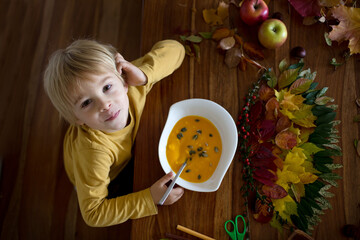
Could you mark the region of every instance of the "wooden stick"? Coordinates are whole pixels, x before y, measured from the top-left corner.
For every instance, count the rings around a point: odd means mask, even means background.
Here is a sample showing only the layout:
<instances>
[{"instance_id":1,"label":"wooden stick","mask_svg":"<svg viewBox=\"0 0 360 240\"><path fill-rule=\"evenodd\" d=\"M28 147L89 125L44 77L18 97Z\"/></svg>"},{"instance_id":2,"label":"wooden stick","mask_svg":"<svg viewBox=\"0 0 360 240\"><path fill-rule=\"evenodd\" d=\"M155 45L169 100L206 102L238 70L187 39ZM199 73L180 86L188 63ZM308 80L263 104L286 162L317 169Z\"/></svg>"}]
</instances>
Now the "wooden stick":
<instances>
[{"instance_id":1,"label":"wooden stick","mask_svg":"<svg viewBox=\"0 0 360 240\"><path fill-rule=\"evenodd\" d=\"M215 240L215 239L202 234L190 229L180 225L177 225L177 229L184 232L199 238L206 240Z\"/></svg>"},{"instance_id":2,"label":"wooden stick","mask_svg":"<svg viewBox=\"0 0 360 240\"><path fill-rule=\"evenodd\" d=\"M189 88L190 98L193 98L194 93L194 76L195 60L195 56L189 58ZM191 33L194 34L195 34L195 20L196 14L195 16L196 10L196 0L193 0L193 4L191 10L192 11L191 18Z\"/></svg>"}]
</instances>

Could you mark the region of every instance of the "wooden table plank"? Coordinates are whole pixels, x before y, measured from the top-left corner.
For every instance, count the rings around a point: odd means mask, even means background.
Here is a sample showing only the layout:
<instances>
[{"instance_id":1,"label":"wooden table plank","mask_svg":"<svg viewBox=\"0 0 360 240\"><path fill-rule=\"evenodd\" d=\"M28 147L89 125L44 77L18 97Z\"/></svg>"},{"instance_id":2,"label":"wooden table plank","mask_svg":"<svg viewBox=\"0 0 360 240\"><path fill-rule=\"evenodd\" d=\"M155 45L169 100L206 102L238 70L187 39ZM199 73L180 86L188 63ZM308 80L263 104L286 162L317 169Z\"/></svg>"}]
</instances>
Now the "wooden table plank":
<instances>
[{"instance_id":1,"label":"wooden table plank","mask_svg":"<svg viewBox=\"0 0 360 240\"><path fill-rule=\"evenodd\" d=\"M325 211L326 215L322 217L322 221L313 233L314 239L345 239L340 232L342 226L347 223L358 224L360 220L360 194L359 181L355 176L360 169L358 157L353 146L353 140L359 137L358 125L352 121L358 110L354 102L358 96L360 77L359 71L360 65L358 56L350 58L349 62L335 70L328 62L334 57L338 59L347 44L333 47L327 46L323 35L325 31L329 31L323 23L310 26L303 25L301 16L284 0L269 2L270 14L277 11L282 12L289 34L286 44L275 50L264 50L266 59L259 62L267 67L276 67L283 58L287 58L292 64L298 61L290 58L289 51L296 46L302 46L308 51L305 60L305 67L317 72L317 81L320 87L329 86L327 95L334 98L339 107L337 118L343 122L339 127L343 156L335 158L335 162L343 164L345 168L335 171L344 177L339 183L339 187L330 190L337 195L330 200L334 209ZM216 43L212 41L204 41L200 44L201 50L201 62L194 65L194 84L189 83L189 71L191 62L188 57L176 72L156 85L148 96L147 104L144 111L135 146L135 172L134 191L148 187L164 174L158 160L157 146L170 106L175 102L192 97L209 99L218 103L228 110L236 121L243 103L243 97L256 79L257 69L250 65L245 73L235 69L228 69L223 62L224 58L216 49ZM176 230L177 223L218 239L227 239L223 226L225 221L244 211L240 188L242 183L240 162L235 158L218 191L211 193L199 193L187 191L178 202L170 206L160 206L158 215L132 221L132 239L158 239L165 236L166 231L195 239ZM155 42L166 38L179 39L175 33L176 29L191 30L191 0L168 1L150 0L145 2L143 22L142 53L148 51ZM280 234L273 228L256 222L251 218L251 239L286 239L288 232ZM196 17L195 21L196 31L209 31L210 27L202 20L202 9L207 8L216 8L218 0L196 1ZM235 15L231 23L247 39L256 41L256 30L244 26Z\"/></svg>"}]
</instances>

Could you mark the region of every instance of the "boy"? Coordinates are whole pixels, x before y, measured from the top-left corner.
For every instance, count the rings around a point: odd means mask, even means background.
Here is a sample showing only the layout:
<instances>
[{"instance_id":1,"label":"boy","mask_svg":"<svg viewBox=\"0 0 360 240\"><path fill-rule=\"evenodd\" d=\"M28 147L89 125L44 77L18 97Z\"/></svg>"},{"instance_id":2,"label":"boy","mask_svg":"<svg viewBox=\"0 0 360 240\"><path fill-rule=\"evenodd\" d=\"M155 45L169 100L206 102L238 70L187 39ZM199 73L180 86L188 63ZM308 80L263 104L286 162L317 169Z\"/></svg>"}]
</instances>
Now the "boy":
<instances>
[{"instance_id":1,"label":"boy","mask_svg":"<svg viewBox=\"0 0 360 240\"><path fill-rule=\"evenodd\" d=\"M118 175L131 160L131 148L137 132L147 93L151 90L153 84L170 74L180 66L184 58L184 49L181 44L173 40L167 40L156 43L148 54L130 63L126 61L112 46L104 45L92 40L77 40L65 49L58 50L51 57L44 75L44 87L50 99L60 114L70 125L64 140L64 162L66 171L71 181L76 188L80 209L85 222L91 226L108 226L118 224L128 220L157 214L157 204L166 190L166 184L172 177L172 173L168 173L149 188L142 191L112 198L109 195L108 186ZM171 204L177 201L185 191L179 187L172 190L165 204Z\"/></svg>"}]
</instances>

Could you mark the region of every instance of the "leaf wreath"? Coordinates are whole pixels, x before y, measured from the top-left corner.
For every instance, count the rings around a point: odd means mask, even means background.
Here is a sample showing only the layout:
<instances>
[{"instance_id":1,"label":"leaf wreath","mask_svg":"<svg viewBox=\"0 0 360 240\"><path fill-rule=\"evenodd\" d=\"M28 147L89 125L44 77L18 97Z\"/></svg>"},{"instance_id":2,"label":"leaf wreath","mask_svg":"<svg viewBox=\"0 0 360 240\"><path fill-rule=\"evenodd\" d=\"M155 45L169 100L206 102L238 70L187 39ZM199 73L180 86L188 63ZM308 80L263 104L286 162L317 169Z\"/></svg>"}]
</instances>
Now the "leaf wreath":
<instances>
[{"instance_id":1,"label":"leaf wreath","mask_svg":"<svg viewBox=\"0 0 360 240\"><path fill-rule=\"evenodd\" d=\"M328 88L316 89L318 83L314 82L317 73L309 70L303 70L304 64L302 60L289 66L284 59L279 65L280 74L278 78L272 69L265 70L245 98L245 105L242 109L238 124L240 159L243 163L243 176L244 184L241 189L246 200L250 192L255 192L258 199L269 198L268 204L274 212L270 224L280 230L285 226L292 228L297 228L309 234L312 229L321 221L320 217L331 205L327 199L334 196L328 190L333 186L337 186L337 180L342 178L332 170L342 168L342 164L334 164L333 156L342 156L341 148L337 145L339 141L338 130L334 127L341 122L335 119L337 105L328 105L335 100L325 95Z\"/></svg>"}]
</instances>

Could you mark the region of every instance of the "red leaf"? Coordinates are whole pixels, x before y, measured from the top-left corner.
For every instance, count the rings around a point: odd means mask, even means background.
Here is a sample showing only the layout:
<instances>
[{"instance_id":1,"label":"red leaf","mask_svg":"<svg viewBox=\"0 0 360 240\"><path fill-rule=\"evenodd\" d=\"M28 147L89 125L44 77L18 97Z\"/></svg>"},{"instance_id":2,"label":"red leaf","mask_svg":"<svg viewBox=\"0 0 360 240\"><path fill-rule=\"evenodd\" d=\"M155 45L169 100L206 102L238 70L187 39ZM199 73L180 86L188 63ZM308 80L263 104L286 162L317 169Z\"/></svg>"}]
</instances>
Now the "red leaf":
<instances>
[{"instance_id":1,"label":"red leaf","mask_svg":"<svg viewBox=\"0 0 360 240\"><path fill-rule=\"evenodd\" d=\"M275 180L276 179L276 175L275 175L266 169L264 168L257 168L256 170L255 168L254 174L259 177L265 179L271 180Z\"/></svg>"},{"instance_id":2,"label":"red leaf","mask_svg":"<svg viewBox=\"0 0 360 240\"><path fill-rule=\"evenodd\" d=\"M264 120L261 124L259 131L258 129L259 135L259 139L263 141L264 142L271 138L275 133L275 125L273 121L268 120Z\"/></svg>"},{"instance_id":3,"label":"red leaf","mask_svg":"<svg viewBox=\"0 0 360 240\"><path fill-rule=\"evenodd\" d=\"M257 101L251 108L250 113L249 111L249 116L250 124L255 122L255 120L259 119L261 116L261 114L263 110L263 105L262 101Z\"/></svg>"},{"instance_id":4,"label":"red leaf","mask_svg":"<svg viewBox=\"0 0 360 240\"><path fill-rule=\"evenodd\" d=\"M288 0L294 8L302 17L311 16L320 16L320 12L321 8L318 0Z\"/></svg>"},{"instance_id":5,"label":"red leaf","mask_svg":"<svg viewBox=\"0 0 360 240\"><path fill-rule=\"evenodd\" d=\"M269 186L273 186L275 184L270 180L259 177L255 175L253 175L253 178L260 182L261 183L262 183Z\"/></svg>"},{"instance_id":6,"label":"red leaf","mask_svg":"<svg viewBox=\"0 0 360 240\"><path fill-rule=\"evenodd\" d=\"M288 195L284 188L276 184L275 184L271 186L267 185L263 185L262 190L266 196L267 196L273 199L279 199L283 198Z\"/></svg>"}]
</instances>

